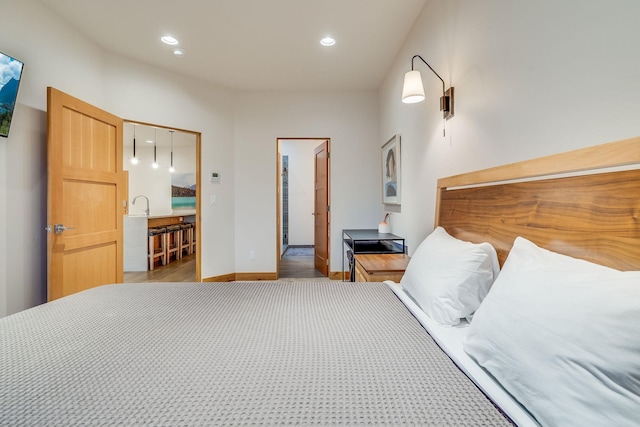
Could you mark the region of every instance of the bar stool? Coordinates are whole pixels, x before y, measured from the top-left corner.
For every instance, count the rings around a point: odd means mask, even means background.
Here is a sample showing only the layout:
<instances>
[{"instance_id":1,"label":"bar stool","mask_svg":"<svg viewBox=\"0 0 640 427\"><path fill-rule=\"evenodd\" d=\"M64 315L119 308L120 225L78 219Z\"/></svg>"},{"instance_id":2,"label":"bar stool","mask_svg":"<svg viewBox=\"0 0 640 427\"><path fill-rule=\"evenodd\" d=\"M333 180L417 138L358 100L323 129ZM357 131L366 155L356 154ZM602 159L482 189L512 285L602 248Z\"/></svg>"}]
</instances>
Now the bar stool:
<instances>
[{"instance_id":1,"label":"bar stool","mask_svg":"<svg viewBox=\"0 0 640 427\"><path fill-rule=\"evenodd\" d=\"M175 260L178 260L182 258L182 254L180 250L182 238L182 230L180 224L176 224L174 225L170 225L166 227L167 231L167 245L166 250L167 258L167 262L170 262L172 254L175 254Z\"/></svg>"},{"instance_id":2,"label":"bar stool","mask_svg":"<svg viewBox=\"0 0 640 427\"><path fill-rule=\"evenodd\" d=\"M196 251L196 225L195 223L191 223L192 225L192 229L191 234L192 232L191 247L191 253L195 253Z\"/></svg>"},{"instance_id":3,"label":"bar stool","mask_svg":"<svg viewBox=\"0 0 640 427\"><path fill-rule=\"evenodd\" d=\"M166 265L167 261L166 242L166 228L162 227L157 227L153 228L148 228L148 248L149 270L153 270L156 259L161 258L162 265ZM159 239L159 243L160 244L156 245L156 237L160 238Z\"/></svg>"},{"instance_id":4,"label":"bar stool","mask_svg":"<svg viewBox=\"0 0 640 427\"><path fill-rule=\"evenodd\" d=\"M183 256L185 249L190 256L193 252L192 242L193 238L193 225L190 223L182 223L181 226L182 232L182 236L180 248L180 252Z\"/></svg>"}]
</instances>

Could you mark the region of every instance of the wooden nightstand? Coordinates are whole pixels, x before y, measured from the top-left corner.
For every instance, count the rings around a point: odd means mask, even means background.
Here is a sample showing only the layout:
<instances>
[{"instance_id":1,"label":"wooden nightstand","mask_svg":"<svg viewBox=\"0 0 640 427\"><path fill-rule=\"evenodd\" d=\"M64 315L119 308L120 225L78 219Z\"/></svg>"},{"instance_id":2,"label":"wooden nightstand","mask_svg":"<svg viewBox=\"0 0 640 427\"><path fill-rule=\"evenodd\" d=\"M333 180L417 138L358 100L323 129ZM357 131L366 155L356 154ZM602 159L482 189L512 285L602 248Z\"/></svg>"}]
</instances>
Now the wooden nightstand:
<instances>
[{"instance_id":1,"label":"wooden nightstand","mask_svg":"<svg viewBox=\"0 0 640 427\"><path fill-rule=\"evenodd\" d=\"M405 254L356 254L355 259L356 267L355 280L359 282L380 282L386 280L391 280L399 283L411 258Z\"/></svg>"}]
</instances>

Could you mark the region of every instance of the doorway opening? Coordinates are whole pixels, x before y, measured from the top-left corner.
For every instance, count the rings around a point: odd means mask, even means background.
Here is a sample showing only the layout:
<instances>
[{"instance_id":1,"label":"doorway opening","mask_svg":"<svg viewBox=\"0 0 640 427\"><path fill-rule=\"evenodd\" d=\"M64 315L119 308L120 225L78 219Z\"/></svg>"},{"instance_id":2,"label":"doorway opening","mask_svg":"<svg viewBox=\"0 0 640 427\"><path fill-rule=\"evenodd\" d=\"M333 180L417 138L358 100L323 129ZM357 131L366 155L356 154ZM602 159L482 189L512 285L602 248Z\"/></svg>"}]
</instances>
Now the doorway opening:
<instances>
[{"instance_id":1,"label":"doorway opening","mask_svg":"<svg viewBox=\"0 0 640 427\"><path fill-rule=\"evenodd\" d=\"M201 254L200 236L200 133L157 125L125 121L123 128L123 168L125 172L125 194L127 202L125 209L124 258L124 283L157 282L187 282L200 281L200 265ZM150 260L148 256L149 237L133 234L134 226L126 227L134 223L138 216L147 216L147 229L164 227L168 233L173 229L182 229L179 233L167 234L166 255ZM161 236L154 238L154 245L160 247ZM182 245L178 256L177 244ZM151 270L150 261L155 266Z\"/></svg>"},{"instance_id":2,"label":"doorway opening","mask_svg":"<svg viewBox=\"0 0 640 427\"><path fill-rule=\"evenodd\" d=\"M123 282L123 266L125 259L124 236L127 232L124 223L129 215L130 198L128 174L123 167L125 160L125 124L123 119L49 86L47 90L47 148L49 163L47 174L48 185L47 196L47 223L51 224L47 239L47 257L48 269L47 286L48 300L52 300L103 284ZM147 258L148 239L147 212L153 214L151 202L136 219L135 225L142 244L133 252L142 254L143 259ZM201 264L200 189L197 185L195 193L196 200L195 215L197 251L195 257L195 281L201 281ZM196 182L200 182L201 133L136 122L136 125L162 130L178 131L195 137L195 168ZM156 148L153 159L161 162Z\"/></svg>"},{"instance_id":3,"label":"doorway opening","mask_svg":"<svg viewBox=\"0 0 640 427\"><path fill-rule=\"evenodd\" d=\"M329 227L330 223L329 200L329 138L277 138L277 167L276 171L277 191L276 240L277 238L277 278L316 278L329 276Z\"/></svg>"},{"instance_id":4,"label":"doorway opening","mask_svg":"<svg viewBox=\"0 0 640 427\"><path fill-rule=\"evenodd\" d=\"M288 164L289 155L282 155L281 177L282 189L282 249L283 255L287 251L288 247L288 235L289 227L288 223L289 213L289 202L288 204L289 188L288 170L289 162Z\"/></svg>"}]
</instances>

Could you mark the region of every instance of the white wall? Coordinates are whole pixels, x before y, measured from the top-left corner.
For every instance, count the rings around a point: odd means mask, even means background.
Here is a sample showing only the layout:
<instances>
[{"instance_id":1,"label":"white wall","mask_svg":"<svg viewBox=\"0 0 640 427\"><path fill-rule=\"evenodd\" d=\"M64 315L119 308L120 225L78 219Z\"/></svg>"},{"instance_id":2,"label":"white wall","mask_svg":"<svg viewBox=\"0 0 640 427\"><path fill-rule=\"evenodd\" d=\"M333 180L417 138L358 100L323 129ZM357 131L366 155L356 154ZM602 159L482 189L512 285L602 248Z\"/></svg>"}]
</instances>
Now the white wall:
<instances>
[{"instance_id":1,"label":"white wall","mask_svg":"<svg viewBox=\"0 0 640 427\"><path fill-rule=\"evenodd\" d=\"M105 81L108 110L130 121L165 125L173 128L201 132L201 166L202 182L196 184L201 188L202 203L201 208L201 228L202 238L198 245L202 259L202 277L205 278L234 273L234 183L233 110L234 98L231 91L190 78L167 72L112 54L105 54L105 73L108 77ZM218 184L210 183L211 172L218 172L221 178ZM209 204L211 194L217 196L217 205Z\"/></svg>"},{"instance_id":2,"label":"white wall","mask_svg":"<svg viewBox=\"0 0 640 427\"><path fill-rule=\"evenodd\" d=\"M637 18L640 14L640 2L633 0L579 0L520 2L505 0L454 0L446 2L429 1L423 9L379 92L380 108L380 132L383 136L398 133L402 135L402 211L393 214L394 232L407 238L411 253L433 227L436 179L441 177L640 135L638 108L640 104L640 80L637 72L640 62ZM416 62L416 69L421 71L428 99L421 104L405 105L400 100L403 74L410 69L410 59L415 54L420 54L456 92L455 117L446 123L447 137L442 138L442 117L438 109L438 98L442 90L441 82L422 63Z\"/></svg>"},{"instance_id":3,"label":"white wall","mask_svg":"<svg viewBox=\"0 0 640 427\"><path fill-rule=\"evenodd\" d=\"M146 195L149 199L150 216L173 214L171 194L172 174L168 171L166 162L156 169L152 168L149 162L142 162L134 166L125 160L124 169L129 171L129 214L143 214L147 206L144 201L132 205L133 198L139 195ZM195 162L196 156L195 145L191 148L184 147L174 148L174 165L177 169L175 173L191 173L195 175ZM136 150L136 154L147 159L153 159L153 147L144 145Z\"/></svg>"},{"instance_id":4,"label":"white wall","mask_svg":"<svg viewBox=\"0 0 640 427\"><path fill-rule=\"evenodd\" d=\"M171 144L172 133L166 129L156 129L149 126L135 125L136 131L136 156L138 164L132 164L133 150L134 124L125 123L123 134L124 143L123 158L123 169L129 172L129 211L130 215L143 214L147 204L142 200L132 205L133 199L138 195L146 195L149 199L150 216L163 215L174 213L172 207L171 186L174 175L168 170L171 163L171 154L173 149L173 164L176 174L196 174L196 135L178 131L173 131L173 148ZM156 158L159 166L156 170L151 166L154 158L154 146L147 141L156 141ZM194 209L189 212L193 213Z\"/></svg>"},{"instance_id":5,"label":"white wall","mask_svg":"<svg viewBox=\"0 0 640 427\"><path fill-rule=\"evenodd\" d=\"M87 102L103 103L102 78L103 59L96 47L75 33L68 26L56 24L56 20L39 2L20 0L1 0L0 7L2 14L2 24L0 28L0 50L23 61L25 65L18 96L18 100L9 137L0 141L0 317L46 301L46 234L44 230L46 223L46 86L53 86L65 91L80 94Z\"/></svg>"},{"instance_id":6,"label":"white wall","mask_svg":"<svg viewBox=\"0 0 640 427\"><path fill-rule=\"evenodd\" d=\"M411 252L433 226L436 178L444 176L639 135L640 80L636 76L639 62L636 18L640 13L640 3L634 0L542 0L528 3L503 0L427 2L378 93L236 93L102 51L34 0L0 0L3 22L0 28L0 50L26 62L10 137L0 141L0 317L43 302L46 296L46 143L46 86L54 87L129 120L159 124L202 132L202 173L220 172L221 183L200 182L204 201L216 194L217 205L202 203L202 268L203 278L235 272L274 272L276 268L276 138L325 137L331 138L331 271L340 270L341 228L375 227L385 211L380 202L380 146L395 132L402 136L402 205L393 216L393 231L407 238ZM422 73L429 99L418 106L400 103L402 78L413 54L421 54L456 91L456 116L446 124L448 137L442 138L442 120L437 104L441 84L424 65L415 64ZM248 260L249 250L256 251L256 260Z\"/></svg>"},{"instance_id":7,"label":"white wall","mask_svg":"<svg viewBox=\"0 0 640 427\"><path fill-rule=\"evenodd\" d=\"M379 148L382 144L378 135L376 119L377 106L375 93L367 92L345 93L244 93L239 95L236 105L235 122L235 199L236 203L235 230L235 247L236 272L275 272L277 259L276 224L276 180L279 174L276 170L276 139L281 138L299 138L326 137L331 139L331 173L330 192L331 205L330 244L331 248L330 271L339 271L341 267L341 229L376 227L379 220ZM249 260L249 251L255 251L256 260Z\"/></svg>"},{"instance_id":8,"label":"white wall","mask_svg":"<svg viewBox=\"0 0 640 427\"><path fill-rule=\"evenodd\" d=\"M153 169L149 161L142 161L137 165L132 165L125 161L123 168L129 171L129 213L133 215L136 214L142 214L146 208L146 201L138 199L135 205L131 203L137 195L145 195L149 200L149 205L150 215L162 215L171 214L171 174L164 168ZM141 144L141 146L136 148L136 155L144 159L153 159L153 147Z\"/></svg>"},{"instance_id":9,"label":"white wall","mask_svg":"<svg viewBox=\"0 0 640 427\"><path fill-rule=\"evenodd\" d=\"M285 140L280 142L282 155L288 155L288 245L314 245L314 218L313 213L315 208L314 203L314 172L315 168L314 153L316 147L322 142L318 140Z\"/></svg>"},{"instance_id":10,"label":"white wall","mask_svg":"<svg viewBox=\"0 0 640 427\"><path fill-rule=\"evenodd\" d=\"M0 0L4 20L0 30L0 49L24 61L25 67L10 138L0 141L0 230L2 234L0 262L0 317L46 301L46 236L43 230L46 222L46 86L52 86L130 121L150 123L201 132L202 183L201 242L202 276L206 278L237 272L274 272L276 268L275 215L275 142L277 137L306 136L331 138L335 156L332 160L332 270L338 270L340 263L340 228L375 225L378 219L377 188L377 151L367 151L369 144L379 145L376 123L376 93L306 94L240 94L239 98L229 90L158 69L102 50L35 0ZM219 172L220 184L209 183L210 172ZM247 255L250 248L256 250L257 260L249 264ZM371 167L354 167L358 160ZM206 203L215 194L217 205ZM236 179L242 183L236 189Z\"/></svg>"},{"instance_id":11,"label":"white wall","mask_svg":"<svg viewBox=\"0 0 640 427\"><path fill-rule=\"evenodd\" d=\"M10 137L0 141L0 316L10 314L46 301L46 161L46 87L52 86L129 120L166 125L171 127L202 132L202 163L203 175L213 170L220 172L223 178L215 188L207 180L203 184L203 194L217 193L219 203L215 206L202 204L202 241L198 243L202 254L202 277L226 274L234 271L233 200L233 99L227 90L160 70L104 51L89 41L35 0L0 0L3 22L0 28L0 50L26 62Z\"/></svg>"}]
</instances>

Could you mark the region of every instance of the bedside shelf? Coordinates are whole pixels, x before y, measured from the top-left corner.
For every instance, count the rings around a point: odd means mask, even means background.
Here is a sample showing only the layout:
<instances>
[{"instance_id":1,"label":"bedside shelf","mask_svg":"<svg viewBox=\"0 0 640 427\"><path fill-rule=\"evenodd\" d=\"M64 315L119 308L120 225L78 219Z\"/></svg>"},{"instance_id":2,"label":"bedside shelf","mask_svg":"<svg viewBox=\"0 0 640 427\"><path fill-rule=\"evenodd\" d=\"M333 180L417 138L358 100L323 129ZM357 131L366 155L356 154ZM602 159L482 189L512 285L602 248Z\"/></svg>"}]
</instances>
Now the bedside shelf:
<instances>
[{"instance_id":1,"label":"bedside shelf","mask_svg":"<svg viewBox=\"0 0 640 427\"><path fill-rule=\"evenodd\" d=\"M380 282L386 280L390 280L399 283L403 275L410 260L409 256L405 254L355 254L355 280L359 282Z\"/></svg>"},{"instance_id":2,"label":"bedside shelf","mask_svg":"<svg viewBox=\"0 0 640 427\"><path fill-rule=\"evenodd\" d=\"M377 229L342 229L343 239L343 247L346 251L349 259L349 275L350 281L355 280L355 260L352 258L357 254L404 254L406 250L405 245L405 239L399 236L389 233L379 233ZM345 272L344 263L344 255L342 265L343 277Z\"/></svg>"}]
</instances>

